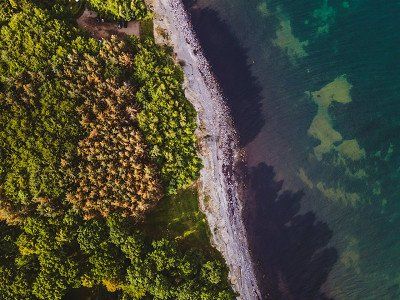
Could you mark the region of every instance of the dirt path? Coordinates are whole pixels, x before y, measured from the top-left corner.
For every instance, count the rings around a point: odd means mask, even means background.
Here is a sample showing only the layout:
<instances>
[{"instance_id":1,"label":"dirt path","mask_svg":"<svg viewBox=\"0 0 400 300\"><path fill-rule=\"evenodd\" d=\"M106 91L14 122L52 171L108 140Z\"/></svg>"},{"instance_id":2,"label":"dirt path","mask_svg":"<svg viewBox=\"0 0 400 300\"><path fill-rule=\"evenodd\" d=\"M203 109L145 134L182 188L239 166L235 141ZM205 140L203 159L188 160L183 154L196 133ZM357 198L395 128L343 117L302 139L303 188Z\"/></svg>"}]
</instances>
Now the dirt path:
<instances>
[{"instance_id":1,"label":"dirt path","mask_svg":"<svg viewBox=\"0 0 400 300\"><path fill-rule=\"evenodd\" d=\"M140 26L138 21L132 21L128 22L127 28L120 28L122 29L117 28L117 22L97 22L96 20L97 14L94 12L86 9L83 13L77 20L77 24L82 28L86 30L91 33L93 37L100 39L101 38L106 38L106 39L111 37L111 35L115 35L121 38L127 35L131 35L140 36Z\"/></svg>"}]
</instances>

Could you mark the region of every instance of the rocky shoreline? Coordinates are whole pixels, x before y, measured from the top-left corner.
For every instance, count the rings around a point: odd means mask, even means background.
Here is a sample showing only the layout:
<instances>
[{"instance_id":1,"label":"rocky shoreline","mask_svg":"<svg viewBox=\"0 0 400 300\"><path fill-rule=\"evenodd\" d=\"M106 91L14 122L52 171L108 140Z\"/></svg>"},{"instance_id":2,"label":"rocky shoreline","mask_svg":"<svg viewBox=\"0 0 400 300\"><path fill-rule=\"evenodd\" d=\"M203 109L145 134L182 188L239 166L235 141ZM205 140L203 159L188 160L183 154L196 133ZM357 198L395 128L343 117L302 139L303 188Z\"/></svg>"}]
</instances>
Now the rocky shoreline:
<instances>
[{"instance_id":1,"label":"rocky shoreline","mask_svg":"<svg viewBox=\"0 0 400 300\"><path fill-rule=\"evenodd\" d=\"M221 93L220 89L211 72L210 67L193 32L189 19L180 0L153 0L149 5L154 13L154 28L156 43L172 45L178 60L182 62L185 75L184 87L186 96L196 109L199 127L197 133L200 143L200 154L204 167L201 172L199 182L199 191L201 208L206 215L212 235L212 243L223 255L230 270L229 277L235 290L239 295L238 299L261 299L253 264L250 254L242 214L243 204L240 199L243 192L241 181L236 179L235 166L242 161L242 155L239 148L237 135L234 129L232 120Z\"/></svg>"}]
</instances>

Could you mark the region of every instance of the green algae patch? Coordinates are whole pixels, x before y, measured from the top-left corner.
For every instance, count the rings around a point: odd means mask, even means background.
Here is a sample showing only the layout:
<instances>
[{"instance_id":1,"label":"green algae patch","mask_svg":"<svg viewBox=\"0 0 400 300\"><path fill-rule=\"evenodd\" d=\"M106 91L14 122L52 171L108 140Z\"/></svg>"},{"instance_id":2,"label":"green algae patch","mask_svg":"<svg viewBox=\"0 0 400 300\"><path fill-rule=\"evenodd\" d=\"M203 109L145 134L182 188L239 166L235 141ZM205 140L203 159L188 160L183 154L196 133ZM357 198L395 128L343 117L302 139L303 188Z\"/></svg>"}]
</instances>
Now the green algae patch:
<instances>
[{"instance_id":1,"label":"green algae patch","mask_svg":"<svg viewBox=\"0 0 400 300\"><path fill-rule=\"evenodd\" d=\"M314 187L314 185L312 181L307 175L304 169L302 168L300 168L298 174L299 177L302 181L304 183L311 189L315 188Z\"/></svg>"},{"instance_id":2,"label":"green algae patch","mask_svg":"<svg viewBox=\"0 0 400 300\"><path fill-rule=\"evenodd\" d=\"M328 187L327 183L320 181L316 183L309 177L304 169L300 168L297 174L300 179L308 188L313 189L315 188L321 192L328 199L333 201L342 203L346 205L353 206L357 205L360 202L361 198L359 194L355 193L348 192L343 186L339 185L336 187ZM362 179L367 177L366 171L362 169L354 173L352 173L346 166L346 175L347 175L356 179Z\"/></svg>"},{"instance_id":3,"label":"green algae patch","mask_svg":"<svg viewBox=\"0 0 400 300\"><path fill-rule=\"evenodd\" d=\"M333 128L331 118L329 114L329 107L334 102L345 104L351 102L351 98L350 91L352 86L344 75L343 75L338 77L332 82L323 87L319 91L311 92L311 97L313 101L318 107L317 114L313 120L307 133L320 141L320 144L314 148L314 153L318 160L322 159L323 154L327 153L334 149L335 149L335 143L342 141L342 135ZM346 143L341 149L347 153L351 150L346 148L350 144ZM355 146L351 142L350 146Z\"/></svg>"},{"instance_id":4,"label":"green algae patch","mask_svg":"<svg viewBox=\"0 0 400 300\"><path fill-rule=\"evenodd\" d=\"M308 45L308 41L302 41L294 36L290 20L282 14L280 12L278 16L280 22L278 28L276 32L276 37L273 41L273 43L284 51L288 55L292 62L296 62L297 59L302 58L307 56L307 51L306 53L305 47Z\"/></svg>"},{"instance_id":5,"label":"green algae patch","mask_svg":"<svg viewBox=\"0 0 400 300\"><path fill-rule=\"evenodd\" d=\"M333 129L331 124L331 120L326 110L319 108L318 113L312 122L308 131L309 134L320 141L320 144L314 148L314 153L318 160L322 159L323 154L330 152L334 147L334 143L339 142L343 139L340 133Z\"/></svg>"},{"instance_id":6,"label":"green algae patch","mask_svg":"<svg viewBox=\"0 0 400 300\"><path fill-rule=\"evenodd\" d=\"M344 103L348 103L352 101L350 93L352 86L348 81L346 75L342 75L337 77L333 82L329 83L319 90L311 93L314 101L318 106L321 106L327 109L332 102Z\"/></svg>"},{"instance_id":7,"label":"green algae patch","mask_svg":"<svg viewBox=\"0 0 400 300\"><path fill-rule=\"evenodd\" d=\"M322 182L318 182L317 185L318 190L328 199L336 201L341 202L347 205L354 206L358 203L359 203L361 199L360 195L356 193L348 192L341 186L333 187L328 187Z\"/></svg>"},{"instance_id":8,"label":"green algae patch","mask_svg":"<svg viewBox=\"0 0 400 300\"><path fill-rule=\"evenodd\" d=\"M365 170L363 169L358 169L357 171L353 172L347 167L345 167L346 169L345 174L351 178L358 179L364 179L368 177L368 176Z\"/></svg>"},{"instance_id":9,"label":"green algae patch","mask_svg":"<svg viewBox=\"0 0 400 300\"><path fill-rule=\"evenodd\" d=\"M354 170L350 162L356 162L366 158L366 151L361 147L356 139L350 139L344 140L342 134L333 128L331 115L329 113L330 106L335 102L343 105L352 102L351 91L352 86L345 75L341 75L317 91L309 93L313 102L318 106L317 113L309 127L308 134L318 140L319 144L312 149L315 157L318 161L322 161L324 155L329 153L333 155L327 155L325 163L342 169L343 173L356 180L361 180L368 177L367 172L361 168ZM361 199L360 194L349 192L341 185L330 186L326 183L320 181L316 184L307 176L304 170L300 169L298 176L308 187L316 188L325 196L329 199L337 201L352 206L356 205Z\"/></svg>"},{"instance_id":10,"label":"green algae patch","mask_svg":"<svg viewBox=\"0 0 400 300\"><path fill-rule=\"evenodd\" d=\"M336 150L342 155L354 161L357 161L361 159L365 158L365 150L361 148L360 147L356 139L351 139L353 140L347 140L343 141L340 145L336 147Z\"/></svg>"}]
</instances>

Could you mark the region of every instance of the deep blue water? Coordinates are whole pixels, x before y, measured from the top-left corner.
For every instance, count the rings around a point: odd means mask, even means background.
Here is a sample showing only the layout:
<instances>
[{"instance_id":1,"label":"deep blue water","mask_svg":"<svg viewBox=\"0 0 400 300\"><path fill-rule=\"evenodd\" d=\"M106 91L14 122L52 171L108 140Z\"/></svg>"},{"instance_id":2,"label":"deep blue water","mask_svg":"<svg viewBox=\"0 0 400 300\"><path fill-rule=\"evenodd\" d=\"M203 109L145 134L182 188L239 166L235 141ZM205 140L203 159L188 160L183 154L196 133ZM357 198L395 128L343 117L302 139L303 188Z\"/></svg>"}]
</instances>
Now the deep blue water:
<instances>
[{"instance_id":1,"label":"deep blue water","mask_svg":"<svg viewBox=\"0 0 400 300\"><path fill-rule=\"evenodd\" d=\"M186 5L190 12L195 29L227 99L243 146L247 150L249 196L247 200L246 221L253 257L257 264L259 281L265 295L272 299L400 299L400 27L400 0L380 1L355 0L351 1L306 0L187 0Z\"/></svg>"}]
</instances>

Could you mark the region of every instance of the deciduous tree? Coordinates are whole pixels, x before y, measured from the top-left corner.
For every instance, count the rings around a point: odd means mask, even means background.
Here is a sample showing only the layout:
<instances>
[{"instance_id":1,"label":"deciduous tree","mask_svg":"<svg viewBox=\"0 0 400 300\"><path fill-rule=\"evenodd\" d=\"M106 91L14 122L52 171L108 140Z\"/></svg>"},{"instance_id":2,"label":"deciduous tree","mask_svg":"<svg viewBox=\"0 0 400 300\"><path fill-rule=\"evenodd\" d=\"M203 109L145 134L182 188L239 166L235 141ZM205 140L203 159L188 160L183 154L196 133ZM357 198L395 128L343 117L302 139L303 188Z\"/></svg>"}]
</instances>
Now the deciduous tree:
<instances>
[{"instance_id":1,"label":"deciduous tree","mask_svg":"<svg viewBox=\"0 0 400 300\"><path fill-rule=\"evenodd\" d=\"M79 144L78 151L79 155L78 172L76 178L77 190L67 197L75 206L83 211L87 219L99 214L105 217L111 212L118 212L125 216L140 217L160 199L162 192L156 165L151 162L148 156L148 150L137 124L137 118L138 108L135 102L135 89L130 82L124 81L124 76L129 73L132 67L132 57L125 49L125 43L113 41L105 42L97 56L85 55L80 59L73 57L69 61L69 66L65 72L65 76L72 94L83 103L78 109L81 116L81 124L88 134Z\"/></svg>"}]
</instances>

